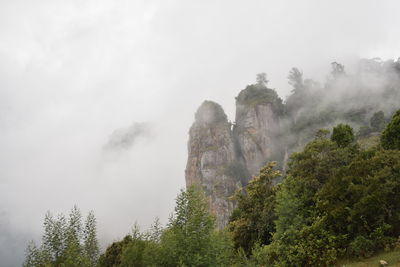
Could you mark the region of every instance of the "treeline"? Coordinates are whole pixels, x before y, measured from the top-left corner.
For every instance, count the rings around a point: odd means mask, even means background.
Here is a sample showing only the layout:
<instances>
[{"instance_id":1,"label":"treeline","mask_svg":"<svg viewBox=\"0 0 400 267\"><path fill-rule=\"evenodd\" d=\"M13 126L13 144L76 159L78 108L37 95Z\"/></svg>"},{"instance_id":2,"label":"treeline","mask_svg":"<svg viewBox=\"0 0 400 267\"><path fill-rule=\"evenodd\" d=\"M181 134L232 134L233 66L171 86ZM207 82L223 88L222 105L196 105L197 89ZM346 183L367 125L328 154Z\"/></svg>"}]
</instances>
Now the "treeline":
<instances>
[{"instance_id":1,"label":"treeline","mask_svg":"<svg viewBox=\"0 0 400 267\"><path fill-rule=\"evenodd\" d=\"M96 234L96 223L93 213L89 213L85 224L83 227L80 212L76 207L71 211L68 219L62 214L55 218L48 212L45 218L44 225L44 232L41 245L37 246L32 242L27 249L26 259L23 266L28 267L74 267L151 266L226 266L231 264L234 253L233 243L227 232L216 231L214 217L208 212L208 203L203 192L199 188L191 187L179 194L176 200L176 207L166 227L162 227L157 218L148 231L141 233L136 223L132 232L120 241L112 243L100 257Z\"/></svg>"},{"instance_id":2,"label":"treeline","mask_svg":"<svg viewBox=\"0 0 400 267\"><path fill-rule=\"evenodd\" d=\"M272 182L279 174L273 168L271 163L261 170L260 175L251 181L246 189L246 194L238 194L238 207L234 212L228 227L232 235L236 250L243 250L248 257L251 266L333 266L340 257L367 257L381 250L390 250L399 247L400 222L400 111L398 111L381 134L380 143L368 149L361 149L355 140L352 127L340 123L333 129L332 134L325 130L320 130L313 141L307 144L302 152L292 154L287 172L281 184L273 187Z\"/></svg>"},{"instance_id":3,"label":"treeline","mask_svg":"<svg viewBox=\"0 0 400 267\"><path fill-rule=\"evenodd\" d=\"M33 241L28 245L26 252L26 258L23 266L27 267L36 266L46 267L55 266L65 267L80 266L96 266L99 254L99 250L96 227L96 219L92 211L87 216L83 225L82 216L80 210L75 206L71 211L68 217L62 214L55 217L49 212L46 215L44 221L44 232L41 245L37 246Z\"/></svg>"},{"instance_id":4,"label":"treeline","mask_svg":"<svg viewBox=\"0 0 400 267\"><path fill-rule=\"evenodd\" d=\"M105 253L101 255L98 264L99 267L118 266L225 266L229 265L234 254L233 244L227 233L223 231L216 231L215 226L214 217L208 212L208 204L202 191L198 188L194 187L190 187L185 191L181 191L176 200L176 206L174 212L165 228L161 228L157 220L148 232L142 233L135 227L132 233L119 242L115 242L106 249Z\"/></svg>"},{"instance_id":5,"label":"treeline","mask_svg":"<svg viewBox=\"0 0 400 267\"><path fill-rule=\"evenodd\" d=\"M76 207L71 213L68 220L62 215L55 219L49 214L45 218L45 229L42 246L29 246L25 266L97 266L101 267L118 266L333 266L340 257L367 257L381 250L391 250L399 247L400 225L400 113L399 109L380 135L380 142L367 149L362 149L356 141L352 128L344 124L336 125L331 133L326 130L319 130L314 139L300 152L292 154L288 170L280 184L273 186L273 181L282 175L273 162L267 164L249 184L235 195L237 206L227 227L221 231L216 230L213 216L208 211L208 203L201 189L194 187L189 188L178 195L174 212L164 229L157 220L147 232L140 232L137 226L123 239L110 245L99 258L95 232L95 218L90 212L84 228L81 224L81 216Z\"/></svg>"}]
</instances>

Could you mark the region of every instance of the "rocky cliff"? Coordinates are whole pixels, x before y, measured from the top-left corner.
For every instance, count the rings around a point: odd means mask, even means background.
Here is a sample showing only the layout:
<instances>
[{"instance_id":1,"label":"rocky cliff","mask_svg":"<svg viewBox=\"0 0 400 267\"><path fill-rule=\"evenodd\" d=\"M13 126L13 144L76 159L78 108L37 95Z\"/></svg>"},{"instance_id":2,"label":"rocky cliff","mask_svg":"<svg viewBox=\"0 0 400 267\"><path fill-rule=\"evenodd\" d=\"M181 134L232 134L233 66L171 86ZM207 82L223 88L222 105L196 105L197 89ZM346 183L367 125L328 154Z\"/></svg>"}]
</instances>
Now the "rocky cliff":
<instances>
[{"instance_id":1,"label":"rocky cliff","mask_svg":"<svg viewBox=\"0 0 400 267\"><path fill-rule=\"evenodd\" d=\"M221 106L216 103L209 101L205 101L198 109L195 116L195 121L192 126L189 133L188 152L188 160L186 170L186 182L187 186L196 185L201 185L210 201L210 208L217 218L217 225L220 229L228 222L229 216L234 207L233 202L228 199L235 191L238 185L236 179L229 171L230 166L235 163L236 158L237 158L230 124Z\"/></svg>"},{"instance_id":2,"label":"rocky cliff","mask_svg":"<svg viewBox=\"0 0 400 267\"><path fill-rule=\"evenodd\" d=\"M280 160L281 156L279 145L279 122L283 107L281 101L274 90L258 85L252 85L241 91L236 99L236 121L233 133L246 168L251 177L257 175L261 167L264 166L267 160Z\"/></svg>"},{"instance_id":3,"label":"rocky cliff","mask_svg":"<svg viewBox=\"0 0 400 267\"><path fill-rule=\"evenodd\" d=\"M188 158L186 170L186 182L187 186L198 184L203 187L210 202L210 210L216 215L218 228L225 226L234 207L234 203L230 198L238 188L246 185L251 177L258 174L259 169L269 160L279 160L276 146L279 135L279 119L282 103L274 90L267 88L263 85L252 85L241 91L236 99L236 122L232 125L228 120L221 106L214 102L206 101L200 106L195 115L195 120L189 132L188 153Z\"/></svg>"}]
</instances>

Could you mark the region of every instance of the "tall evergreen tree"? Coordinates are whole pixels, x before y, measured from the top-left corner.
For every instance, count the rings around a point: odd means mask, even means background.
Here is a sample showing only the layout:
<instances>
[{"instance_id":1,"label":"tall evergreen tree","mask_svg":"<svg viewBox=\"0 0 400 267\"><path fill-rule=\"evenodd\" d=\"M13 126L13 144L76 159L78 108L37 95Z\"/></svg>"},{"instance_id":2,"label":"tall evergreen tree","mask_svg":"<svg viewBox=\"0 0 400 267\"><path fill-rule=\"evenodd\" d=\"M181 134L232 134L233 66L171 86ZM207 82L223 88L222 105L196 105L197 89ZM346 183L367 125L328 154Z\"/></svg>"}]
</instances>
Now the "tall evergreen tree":
<instances>
[{"instance_id":1,"label":"tall evergreen tree","mask_svg":"<svg viewBox=\"0 0 400 267\"><path fill-rule=\"evenodd\" d=\"M99 256L99 250L97 237L96 230L96 219L94 215L93 211L90 211L86 219L84 233L84 250L87 257L89 258L91 266L95 266Z\"/></svg>"}]
</instances>

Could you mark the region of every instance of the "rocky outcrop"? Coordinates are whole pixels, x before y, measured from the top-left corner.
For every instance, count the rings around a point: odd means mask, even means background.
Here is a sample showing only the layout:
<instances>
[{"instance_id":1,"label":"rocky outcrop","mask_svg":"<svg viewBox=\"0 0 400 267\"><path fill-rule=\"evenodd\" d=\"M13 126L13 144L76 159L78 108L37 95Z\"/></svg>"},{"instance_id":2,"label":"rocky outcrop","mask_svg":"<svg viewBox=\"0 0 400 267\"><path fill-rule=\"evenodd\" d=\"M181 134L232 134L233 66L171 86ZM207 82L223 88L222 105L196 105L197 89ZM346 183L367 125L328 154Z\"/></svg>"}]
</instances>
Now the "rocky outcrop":
<instances>
[{"instance_id":1,"label":"rocky outcrop","mask_svg":"<svg viewBox=\"0 0 400 267\"><path fill-rule=\"evenodd\" d=\"M253 175L257 175L261 167L269 160L279 160L277 153L277 141L279 137L279 119L282 103L275 91L259 84L249 86L240 92L236 100L237 107L235 124L229 123L221 106L214 102L206 101L200 106L195 115L195 120L189 132L188 153L188 159L186 169L186 185L190 186L196 184L201 185L210 201L210 210L216 215L218 228L223 228L228 221L230 215L234 208L234 203L231 199L237 188L245 186Z\"/></svg>"},{"instance_id":2,"label":"rocky outcrop","mask_svg":"<svg viewBox=\"0 0 400 267\"><path fill-rule=\"evenodd\" d=\"M267 160L271 160L280 161L282 157L279 146L279 118L282 112L282 104L274 90L258 85L252 85L241 91L239 95L236 99L236 124L234 130L235 137L247 170L251 177L257 175L261 167L265 165Z\"/></svg>"},{"instance_id":3,"label":"rocky outcrop","mask_svg":"<svg viewBox=\"0 0 400 267\"><path fill-rule=\"evenodd\" d=\"M227 118L221 106L216 103L209 101L205 101L199 108L195 116L195 121L192 126L189 133L188 152L188 159L186 169L186 185L189 186L197 184L201 185L210 201L210 211L215 214L217 219L217 225L220 229L227 223L234 206L233 202L228 199L235 191L238 185L234 177L230 174L229 169L236 160L236 156L233 139L231 131L231 125L227 120Z\"/></svg>"}]
</instances>

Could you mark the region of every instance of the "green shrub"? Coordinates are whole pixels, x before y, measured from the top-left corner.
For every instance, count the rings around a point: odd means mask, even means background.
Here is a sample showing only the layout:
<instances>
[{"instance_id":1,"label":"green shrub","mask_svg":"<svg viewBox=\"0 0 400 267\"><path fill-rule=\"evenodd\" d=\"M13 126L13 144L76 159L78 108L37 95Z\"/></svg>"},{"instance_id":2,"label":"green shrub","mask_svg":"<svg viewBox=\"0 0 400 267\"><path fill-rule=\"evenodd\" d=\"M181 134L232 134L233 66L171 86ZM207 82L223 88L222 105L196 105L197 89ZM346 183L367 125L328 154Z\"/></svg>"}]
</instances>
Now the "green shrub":
<instances>
[{"instance_id":1,"label":"green shrub","mask_svg":"<svg viewBox=\"0 0 400 267\"><path fill-rule=\"evenodd\" d=\"M374 245L373 241L368 238L364 236L360 235L355 238L349 245L349 251L352 256L356 256L360 258L370 257L373 254L374 250Z\"/></svg>"}]
</instances>

